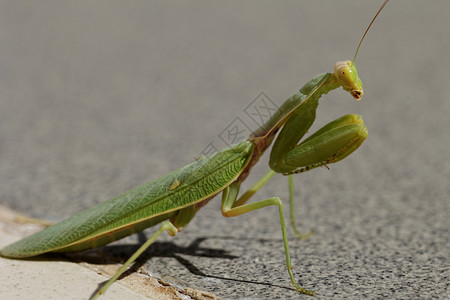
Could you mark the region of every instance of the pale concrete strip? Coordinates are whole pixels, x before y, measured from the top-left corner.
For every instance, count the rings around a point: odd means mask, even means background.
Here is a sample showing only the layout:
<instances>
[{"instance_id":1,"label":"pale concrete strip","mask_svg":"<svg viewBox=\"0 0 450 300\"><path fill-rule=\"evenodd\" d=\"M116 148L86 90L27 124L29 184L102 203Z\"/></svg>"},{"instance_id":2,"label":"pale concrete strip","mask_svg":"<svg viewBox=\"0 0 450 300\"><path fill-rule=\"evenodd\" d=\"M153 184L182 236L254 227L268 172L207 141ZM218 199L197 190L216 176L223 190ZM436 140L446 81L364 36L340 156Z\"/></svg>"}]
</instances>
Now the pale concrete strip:
<instances>
[{"instance_id":1,"label":"pale concrete strip","mask_svg":"<svg viewBox=\"0 0 450 300\"><path fill-rule=\"evenodd\" d=\"M54 260L49 259L41 260L19 260L7 259L0 257L0 295L2 299L19 299L23 300L30 299L36 300L43 299L89 299L100 283L104 282L121 266L117 265L96 265L85 263L78 264L68 261L63 261L59 258ZM112 285L107 292L105 299L158 299L215 299L214 295L188 288L180 290L149 276L145 274L132 274L126 277L119 282ZM31 221L0 205L0 248L21 238L41 229L43 227L37 224L22 223L23 220Z\"/></svg>"}]
</instances>

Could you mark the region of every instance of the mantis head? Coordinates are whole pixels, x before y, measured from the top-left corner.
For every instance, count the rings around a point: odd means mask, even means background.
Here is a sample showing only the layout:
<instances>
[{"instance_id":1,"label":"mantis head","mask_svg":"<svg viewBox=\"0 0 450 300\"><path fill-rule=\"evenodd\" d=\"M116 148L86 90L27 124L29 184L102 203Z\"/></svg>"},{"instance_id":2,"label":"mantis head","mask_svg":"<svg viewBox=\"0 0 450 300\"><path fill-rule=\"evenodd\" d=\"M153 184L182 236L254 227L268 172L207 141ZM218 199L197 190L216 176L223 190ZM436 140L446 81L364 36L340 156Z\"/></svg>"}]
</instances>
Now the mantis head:
<instances>
[{"instance_id":1,"label":"mantis head","mask_svg":"<svg viewBox=\"0 0 450 300\"><path fill-rule=\"evenodd\" d=\"M354 62L356 58L361 45L367 33L375 20L381 11L385 6L389 0L385 0L384 2L370 23L362 37L358 45L353 61L339 61L335 64L334 69L334 74L339 83L343 86L343 89L349 92L356 100L360 100L363 95L363 90L361 81L358 76L356 66Z\"/></svg>"},{"instance_id":2,"label":"mantis head","mask_svg":"<svg viewBox=\"0 0 450 300\"><path fill-rule=\"evenodd\" d=\"M338 81L343 87L344 90L349 92L356 100L360 100L363 96L363 92L362 83L358 76L357 71L356 65L351 61L338 61L334 67L334 74Z\"/></svg>"}]
</instances>

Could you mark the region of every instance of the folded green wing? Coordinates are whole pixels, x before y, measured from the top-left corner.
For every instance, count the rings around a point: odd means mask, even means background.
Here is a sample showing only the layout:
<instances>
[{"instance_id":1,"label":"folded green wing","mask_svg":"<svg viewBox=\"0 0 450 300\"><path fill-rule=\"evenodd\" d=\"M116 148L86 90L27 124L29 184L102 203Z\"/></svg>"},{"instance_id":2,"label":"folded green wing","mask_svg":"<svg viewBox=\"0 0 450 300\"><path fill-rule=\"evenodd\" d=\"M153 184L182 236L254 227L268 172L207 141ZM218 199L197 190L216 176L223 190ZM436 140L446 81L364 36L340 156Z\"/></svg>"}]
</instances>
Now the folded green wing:
<instances>
[{"instance_id":1,"label":"folded green wing","mask_svg":"<svg viewBox=\"0 0 450 300\"><path fill-rule=\"evenodd\" d=\"M1 256L15 258L35 256L47 252L78 251L101 246L154 225L173 216L181 208L194 204L217 194L238 177L248 162L253 150L252 142L245 141L223 150L210 157L199 160L155 180L135 188L95 206L6 247L0 251Z\"/></svg>"}]
</instances>

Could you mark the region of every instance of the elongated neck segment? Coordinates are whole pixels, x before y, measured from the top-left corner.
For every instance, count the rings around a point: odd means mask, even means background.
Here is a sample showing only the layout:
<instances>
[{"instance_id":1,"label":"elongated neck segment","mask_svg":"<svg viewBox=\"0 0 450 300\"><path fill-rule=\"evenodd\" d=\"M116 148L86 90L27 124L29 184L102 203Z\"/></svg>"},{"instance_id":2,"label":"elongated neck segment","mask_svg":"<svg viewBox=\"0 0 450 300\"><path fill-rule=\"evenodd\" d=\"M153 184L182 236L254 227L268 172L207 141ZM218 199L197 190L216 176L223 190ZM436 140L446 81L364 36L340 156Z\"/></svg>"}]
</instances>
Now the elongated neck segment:
<instances>
[{"instance_id":1,"label":"elongated neck segment","mask_svg":"<svg viewBox=\"0 0 450 300\"><path fill-rule=\"evenodd\" d=\"M319 98L323 95L341 86L341 85L333 73L324 73L318 75L308 82L303 87L284 102L281 106L272 116L272 117L250 135L249 140L255 142L258 152L263 151L269 146L278 130L280 129L289 118L290 115L294 114L303 105L311 105L317 107Z\"/></svg>"}]
</instances>

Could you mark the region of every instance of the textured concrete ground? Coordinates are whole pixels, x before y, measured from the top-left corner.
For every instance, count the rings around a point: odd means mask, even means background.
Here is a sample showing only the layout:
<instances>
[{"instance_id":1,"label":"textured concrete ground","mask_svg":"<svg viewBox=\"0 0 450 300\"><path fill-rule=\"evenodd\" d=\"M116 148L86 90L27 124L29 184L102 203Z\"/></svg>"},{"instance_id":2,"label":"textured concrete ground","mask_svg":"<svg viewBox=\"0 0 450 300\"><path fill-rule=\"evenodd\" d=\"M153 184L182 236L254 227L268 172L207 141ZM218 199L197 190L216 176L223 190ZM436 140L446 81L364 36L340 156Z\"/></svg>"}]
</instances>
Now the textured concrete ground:
<instances>
[{"instance_id":1,"label":"textured concrete ground","mask_svg":"<svg viewBox=\"0 0 450 300\"><path fill-rule=\"evenodd\" d=\"M238 121L253 130L257 124L245 113L248 106L266 97L279 104L317 74L332 71L335 61L352 58L361 35L382 1L275 1L212 1L171 2L161 1L107 1L62 3L58 1L0 1L0 203L24 214L50 220L59 220L193 161L211 143L222 149L230 140L223 135ZM389 3L368 35L356 61L366 94L358 104L344 91L334 91L321 100L315 128L346 113L361 113L369 130L369 138L356 153L341 163L296 176L297 222L304 232L314 227L316 234L308 240L298 241L289 227L290 245L295 277L302 286L315 290L318 298L450 298L450 234L450 163L448 72L450 65L449 13L450 3L446 1L397 0ZM141 262L147 272L177 287L189 287L213 293L222 298L301 298L291 286L284 264L284 255L276 208L269 208L231 219L222 218L219 199L215 199L204 208L185 230L175 238L161 237L146 253ZM287 199L287 179L277 175L254 199L263 199L277 195ZM101 250L127 258L142 236L135 236ZM265 157L247 181L246 188L268 169ZM59 279L64 282L72 274L60 274ZM29 276L47 278L29 270ZM28 280L17 275L18 284ZM15 290L15 284L1 287Z\"/></svg>"}]
</instances>

